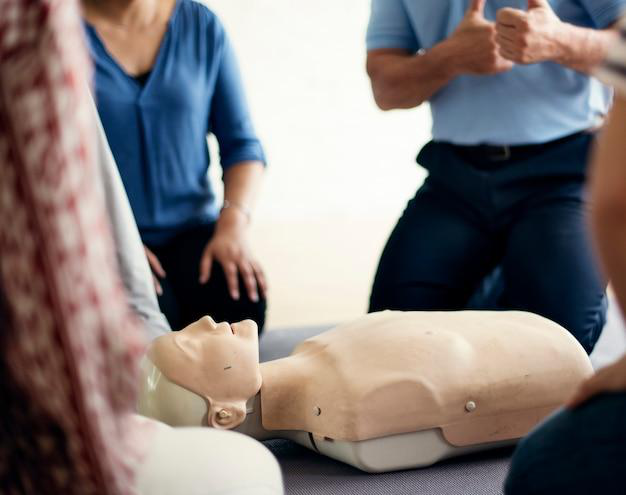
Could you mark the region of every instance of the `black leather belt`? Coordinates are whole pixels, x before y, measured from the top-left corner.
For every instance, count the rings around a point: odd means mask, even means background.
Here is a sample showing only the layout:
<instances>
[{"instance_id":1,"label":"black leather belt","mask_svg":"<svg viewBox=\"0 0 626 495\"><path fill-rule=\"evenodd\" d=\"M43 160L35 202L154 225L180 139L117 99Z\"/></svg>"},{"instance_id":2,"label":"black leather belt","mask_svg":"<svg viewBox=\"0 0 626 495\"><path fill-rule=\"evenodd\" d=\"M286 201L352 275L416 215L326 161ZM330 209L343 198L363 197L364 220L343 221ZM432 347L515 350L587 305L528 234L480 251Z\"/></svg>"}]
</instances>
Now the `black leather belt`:
<instances>
[{"instance_id":1,"label":"black leather belt","mask_svg":"<svg viewBox=\"0 0 626 495\"><path fill-rule=\"evenodd\" d=\"M517 145L483 145L467 146L450 144L451 148L461 157L476 166L493 167L507 162L511 162L535 156L547 150L552 147L560 145L576 139L585 134L590 134L591 131L583 131L541 144Z\"/></svg>"}]
</instances>

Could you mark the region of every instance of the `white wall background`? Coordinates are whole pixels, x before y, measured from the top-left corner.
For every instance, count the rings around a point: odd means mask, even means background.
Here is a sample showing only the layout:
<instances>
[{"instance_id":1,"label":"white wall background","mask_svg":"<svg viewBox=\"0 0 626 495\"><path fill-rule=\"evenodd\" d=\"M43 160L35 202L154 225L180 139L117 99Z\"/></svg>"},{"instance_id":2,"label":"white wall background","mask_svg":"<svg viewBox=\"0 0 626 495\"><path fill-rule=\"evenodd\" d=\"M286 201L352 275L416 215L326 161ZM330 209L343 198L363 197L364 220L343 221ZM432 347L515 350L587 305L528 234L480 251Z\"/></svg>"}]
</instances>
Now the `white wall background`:
<instances>
[{"instance_id":1,"label":"white wall background","mask_svg":"<svg viewBox=\"0 0 626 495\"><path fill-rule=\"evenodd\" d=\"M270 165L255 216L252 237L255 253L263 263L270 281L269 327L280 327L342 321L361 314L366 310L369 292L378 257L390 231L405 205L425 176L414 160L417 152L430 136L430 118L427 107L411 111L384 113L375 108L365 70L365 34L369 13L369 0L317 0L313 2L285 0L205 0L225 24L238 54L256 127L267 151ZM219 170L213 170L213 175L219 179Z\"/></svg>"}]
</instances>

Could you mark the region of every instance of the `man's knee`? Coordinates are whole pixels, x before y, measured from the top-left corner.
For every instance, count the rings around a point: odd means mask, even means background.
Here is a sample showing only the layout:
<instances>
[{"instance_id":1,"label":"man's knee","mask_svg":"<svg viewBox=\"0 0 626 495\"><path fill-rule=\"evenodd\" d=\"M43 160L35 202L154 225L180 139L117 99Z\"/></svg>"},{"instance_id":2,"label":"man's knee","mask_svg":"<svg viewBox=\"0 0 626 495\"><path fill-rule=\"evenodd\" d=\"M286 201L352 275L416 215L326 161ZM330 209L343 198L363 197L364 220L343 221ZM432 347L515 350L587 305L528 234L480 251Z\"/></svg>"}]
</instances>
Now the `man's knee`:
<instances>
[{"instance_id":1,"label":"man's knee","mask_svg":"<svg viewBox=\"0 0 626 495\"><path fill-rule=\"evenodd\" d=\"M538 314L560 325L575 337L588 354L592 352L606 323L608 306L606 296L601 294L585 305L575 306L554 298L548 298L540 300L524 301L515 297L513 302L505 298L502 305L503 308L518 309Z\"/></svg>"},{"instance_id":2,"label":"man's knee","mask_svg":"<svg viewBox=\"0 0 626 495\"><path fill-rule=\"evenodd\" d=\"M608 306L606 297L604 297L599 306L591 308L583 312L579 310L577 315L573 309L572 314L559 318L553 318L553 320L561 325L569 331L579 342L588 354L592 352L599 339L607 320L607 312Z\"/></svg>"},{"instance_id":3,"label":"man's knee","mask_svg":"<svg viewBox=\"0 0 626 495\"><path fill-rule=\"evenodd\" d=\"M442 311L463 309L468 295L455 290L430 284L404 284L399 284L383 286L375 284L370 297L369 313L387 310L404 311Z\"/></svg>"},{"instance_id":4,"label":"man's knee","mask_svg":"<svg viewBox=\"0 0 626 495\"><path fill-rule=\"evenodd\" d=\"M401 287L375 287L371 292L369 310L370 313L388 310L399 311L416 311L429 308L423 307L423 298L408 295L409 290Z\"/></svg>"}]
</instances>

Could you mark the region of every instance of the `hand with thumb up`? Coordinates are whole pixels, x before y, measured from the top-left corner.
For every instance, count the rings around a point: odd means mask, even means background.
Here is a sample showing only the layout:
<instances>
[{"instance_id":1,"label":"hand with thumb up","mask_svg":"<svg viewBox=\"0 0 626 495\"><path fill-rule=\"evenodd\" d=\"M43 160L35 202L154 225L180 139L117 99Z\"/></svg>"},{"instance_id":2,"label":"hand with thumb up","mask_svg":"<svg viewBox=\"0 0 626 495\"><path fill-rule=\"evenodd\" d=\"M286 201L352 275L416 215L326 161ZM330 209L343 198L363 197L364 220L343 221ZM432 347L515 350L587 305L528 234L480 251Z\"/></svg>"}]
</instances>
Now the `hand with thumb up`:
<instances>
[{"instance_id":1,"label":"hand with thumb up","mask_svg":"<svg viewBox=\"0 0 626 495\"><path fill-rule=\"evenodd\" d=\"M454 54L455 68L458 74L490 75L508 71L513 67L513 63L501 56L496 40L496 28L494 23L487 20L484 15L484 11L486 0L472 0L464 18L453 33L446 41Z\"/></svg>"},{"instance_id":2,"label":"hand with thumb up","mask_svg":"<svg viewBox=\"0 0 626 495\"><path fill-rule=\"evenodd\" d=\"M518 64L530 64L548 61L556 61L560 56L560 46L567 38L564 34L563 23L556 14L547 0L528 0L528 11L511 8L500 9L497 14L496 24L497 40L500 55L508 60Z\"/></svg>"}]
</instances>

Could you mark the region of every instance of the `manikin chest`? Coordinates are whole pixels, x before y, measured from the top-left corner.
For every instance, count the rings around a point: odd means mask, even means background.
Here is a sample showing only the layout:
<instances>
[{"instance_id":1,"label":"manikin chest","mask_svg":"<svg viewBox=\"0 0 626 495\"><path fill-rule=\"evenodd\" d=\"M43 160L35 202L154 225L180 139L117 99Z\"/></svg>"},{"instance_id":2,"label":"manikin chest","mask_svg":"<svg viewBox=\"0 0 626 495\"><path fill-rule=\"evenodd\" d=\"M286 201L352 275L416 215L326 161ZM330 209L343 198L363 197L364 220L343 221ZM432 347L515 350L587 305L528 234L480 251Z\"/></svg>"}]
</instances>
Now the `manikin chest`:
<instances>
[{"instance_id":1,"label":"manikin chest","mask_svg":"<svg viewBox=\"0 0 626 495\"><path fill-rule=\"evenodd\" d=\"M430 464L433 451L441 458L459 451L515 440L523 436L541 420L564 402L583 379L592 372L586 353L570 334L556 324L535 315L513 312L406 313L386 312L369 316L306 341L288 358L263 365L262 409L264 429L274 431L305 432L306 436L291 434L292 439L367 470L388 470L383 466L352 459L356 452L369 445L377 453L381 444L408 442L414 446L417 438L434 444L423 463ZM405 467L420 465L413 456ZM378 460L385 465L385 455Z\"/></svg>"}]
</instances>

